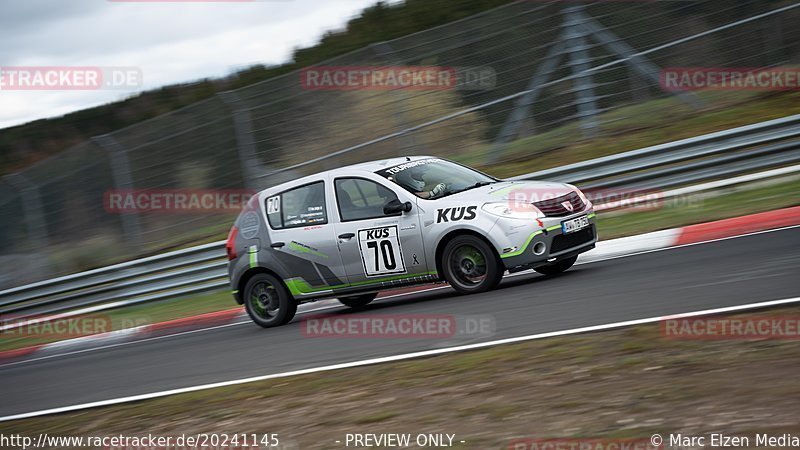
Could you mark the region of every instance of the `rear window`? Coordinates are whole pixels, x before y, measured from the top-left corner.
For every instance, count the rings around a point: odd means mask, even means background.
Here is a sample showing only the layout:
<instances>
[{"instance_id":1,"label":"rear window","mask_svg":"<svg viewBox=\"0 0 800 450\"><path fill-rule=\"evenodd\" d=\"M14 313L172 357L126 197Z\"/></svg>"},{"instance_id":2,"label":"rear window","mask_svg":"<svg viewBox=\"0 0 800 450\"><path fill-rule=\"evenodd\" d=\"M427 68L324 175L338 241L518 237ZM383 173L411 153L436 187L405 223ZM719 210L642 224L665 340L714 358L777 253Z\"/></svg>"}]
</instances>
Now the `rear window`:
<instances>
[{"instance_id":1,"label":"rear window","mask_svg":"<svg viewBox=\"0 0 800 450\"><path fill-rule=\"evenodd\" d=\"M289 190L275 196L269 197L266 201L266 208L268 220L272 229L282 229L324 224L328 223L325 199L324 183L321 181Z\"/></svg>"}]
</instances>

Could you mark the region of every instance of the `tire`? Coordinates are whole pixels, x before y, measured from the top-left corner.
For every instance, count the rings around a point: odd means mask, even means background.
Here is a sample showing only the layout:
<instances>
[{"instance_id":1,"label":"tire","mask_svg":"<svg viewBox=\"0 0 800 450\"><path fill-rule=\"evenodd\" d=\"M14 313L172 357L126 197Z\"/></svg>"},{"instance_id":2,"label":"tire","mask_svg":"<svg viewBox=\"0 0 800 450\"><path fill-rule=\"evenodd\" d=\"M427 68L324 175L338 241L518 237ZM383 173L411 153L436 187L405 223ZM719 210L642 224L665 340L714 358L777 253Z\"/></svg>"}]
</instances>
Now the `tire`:
<instances>
[{"instance_id":1,"label":"tire","mask_svg":"<svg viewBox=\"0 0 800 450\"><path fill-rule=\"evenodd\" d=\"M559 274L564 272L573 266L577 260L578 256L577 255L572 257L558 261L552 264L535 268L534 270L539 273L546 275L554 275Z\"/></svg>"},{"instance_id":2,"label":"tire","mask_svg":"<svg viewBox=\"0 0 800 450\"><path fill-rule=\"evenodd\" d=\"M377 297L377 293L373 293L369 294L365 294L357 296L343 297L338 299L343 305L353 308L358 308L363 307L370 303Z\"/></svg>"},{"instance_id":3,"label":"tire","mask_svg":"<svg viewBox=\"0 0 800 450\"><path fill-rule=\"evenodd\" d=\"M485 292L495 288L501 281L504 271L502 264L493 248L483 240L475 236L469 235L462 235L456 237L447 243L442 253L442 258L440 262L445 280L458 292L462 294L469 294Z\"/></svg>"},{"instance_id":4,"label":"tire","mask_svg":"<svg viewBox=\"0 0 800 450\"><path fill-rule=\"evenodd\" d=\"M288 291L282 281L274 276L264 273L260 273L253 276L246 284L243 298L246 311L252 320L258 325L265 328L280 326L290 322L296 313L297 303Z\"/></svg>"}]
</instances>

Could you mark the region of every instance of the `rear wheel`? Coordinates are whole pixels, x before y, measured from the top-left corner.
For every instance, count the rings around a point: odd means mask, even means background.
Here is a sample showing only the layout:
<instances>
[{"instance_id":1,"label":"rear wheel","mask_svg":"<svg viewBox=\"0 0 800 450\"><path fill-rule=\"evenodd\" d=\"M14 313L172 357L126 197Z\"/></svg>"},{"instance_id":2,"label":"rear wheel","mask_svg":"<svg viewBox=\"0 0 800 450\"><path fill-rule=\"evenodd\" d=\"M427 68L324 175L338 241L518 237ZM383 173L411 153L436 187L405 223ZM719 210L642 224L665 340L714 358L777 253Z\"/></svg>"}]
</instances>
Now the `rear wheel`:
<instances>
[{"instance_id":1,"label":"rear wheel","mask_svg":"<svg viewBox=\"0 0 800 450\"><path fill-rule=\"evenodd\" d=\"M365 306L371 302L377 297L377 293L371 293L357 296L343 297L338 299L341 303L349 307L353 308L357 308Z\"/></svg>"},{"instance_id":2,"label":"rear wheel","mask_svg":"<svg viewBox=\"0 0 800 450\"><path fill-rule=\"evenodd\" d=\"M559 274L567 270L573 266L577 260L578 256L576 256L561 260L549 265L538 267L534 269L536 271L542 274L547 275L554 275Z\"/></svg>"},{"instance_id":3,"label":"rear wheel","mask_svg":"<svg viewBox=\"0 0 800 450\"><path fill-rule=\"evenodd\" d=\"M453 239L446 245L442 255L441 265L445 278L456 291L463 294L467 294L484 292L495 288L501 280L504 271L501 263L495 252L486 242L479 238L471 235L462 235Z\"/></svg>"},{"instance_id":4,"label":"rear wheel","mask_svg":"<svg viewBox=\"0 0 800 450\"><path fill-rule=\"evenodd\" d=\"M297 309L297 303L280 280L269 274L262 273L254 275L247 283L244 294L244 302L247 313L256 324L265 328L279 326L287 323L293 319Z\"/></svg>"}]
</instances>

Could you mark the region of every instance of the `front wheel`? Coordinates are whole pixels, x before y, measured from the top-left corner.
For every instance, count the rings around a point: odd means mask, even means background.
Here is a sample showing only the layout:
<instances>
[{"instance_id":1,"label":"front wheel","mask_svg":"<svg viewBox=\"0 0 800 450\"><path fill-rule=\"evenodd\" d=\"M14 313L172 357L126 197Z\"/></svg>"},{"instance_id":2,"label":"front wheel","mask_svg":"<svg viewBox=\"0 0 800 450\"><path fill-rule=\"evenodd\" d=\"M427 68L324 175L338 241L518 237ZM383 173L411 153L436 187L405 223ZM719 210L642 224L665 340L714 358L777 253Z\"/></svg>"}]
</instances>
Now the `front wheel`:
<instances>
[{"instance_id":1,"label":"front wheel","mask_svg":"<svg viewBox=\"0 0 800 450\"><path fill-rule=\"evenodd\" d=\"M444 277L457 292L464 294L468 294L484 292L495 288L501 280L504 271L498 257L493 249L484 241L476 236L468 235L463 235L455 238L446 245L442 255L441 265Z\"/></svg>"},{"instance_id":2,"label":"front wheel","mask_svg":"<svg viewBox=\"0 0 800 450\"><path fill-rule=\"evenodd\" d=\"M245 308L248 314L255 323L261 327L268 328L282 325L291 321L297 311L297 304L281 281L270 274L261 273L253 276L246 284L244 295Z\"/></svg>"},{"instance_id":3,"label":"front wheel","mask_svg":"<svg viewBox=\"0 0 800 450\"><path fill-rule=\"evenodd\" d=\"M357 296L343 297L338 299L341 303L349 307L354 308L359 308L365 306L371 302L377 297L377 293L372 293Z\"/></svg>"},{"instance_id":4,"label":"front wheel","mask_svg":"<svg viewBox=\"0 0 800 450\"><path fill-rule=\"evenodd\" d=\"M561 260L551 264L535 268L534 270L539 273L546 275L554 275L559 274L567 270L573 266L577 260L578 256L576 256Z\"/></svg>"}]
</instances>

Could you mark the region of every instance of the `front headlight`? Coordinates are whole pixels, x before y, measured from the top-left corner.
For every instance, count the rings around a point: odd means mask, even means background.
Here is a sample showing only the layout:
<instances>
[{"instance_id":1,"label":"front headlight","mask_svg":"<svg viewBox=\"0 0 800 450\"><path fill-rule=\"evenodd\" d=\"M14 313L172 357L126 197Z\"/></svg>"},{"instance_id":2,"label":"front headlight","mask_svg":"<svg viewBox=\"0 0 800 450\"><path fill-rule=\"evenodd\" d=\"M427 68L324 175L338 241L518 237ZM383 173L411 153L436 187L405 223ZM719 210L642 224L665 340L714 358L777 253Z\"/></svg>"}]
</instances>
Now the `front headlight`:
<instances>
[{"instance_id":1,"label":"front headlight","mask_svg":"<svg viewBox=\"0 0 800 450\"><path fill-rule=\"evenodd\" d=\"M496 202L483 204L482 210L488 213L500 217L518 219L533 220L545 217L543 213L533 205L528 203Z\"/></svg>"}]
</instances>

